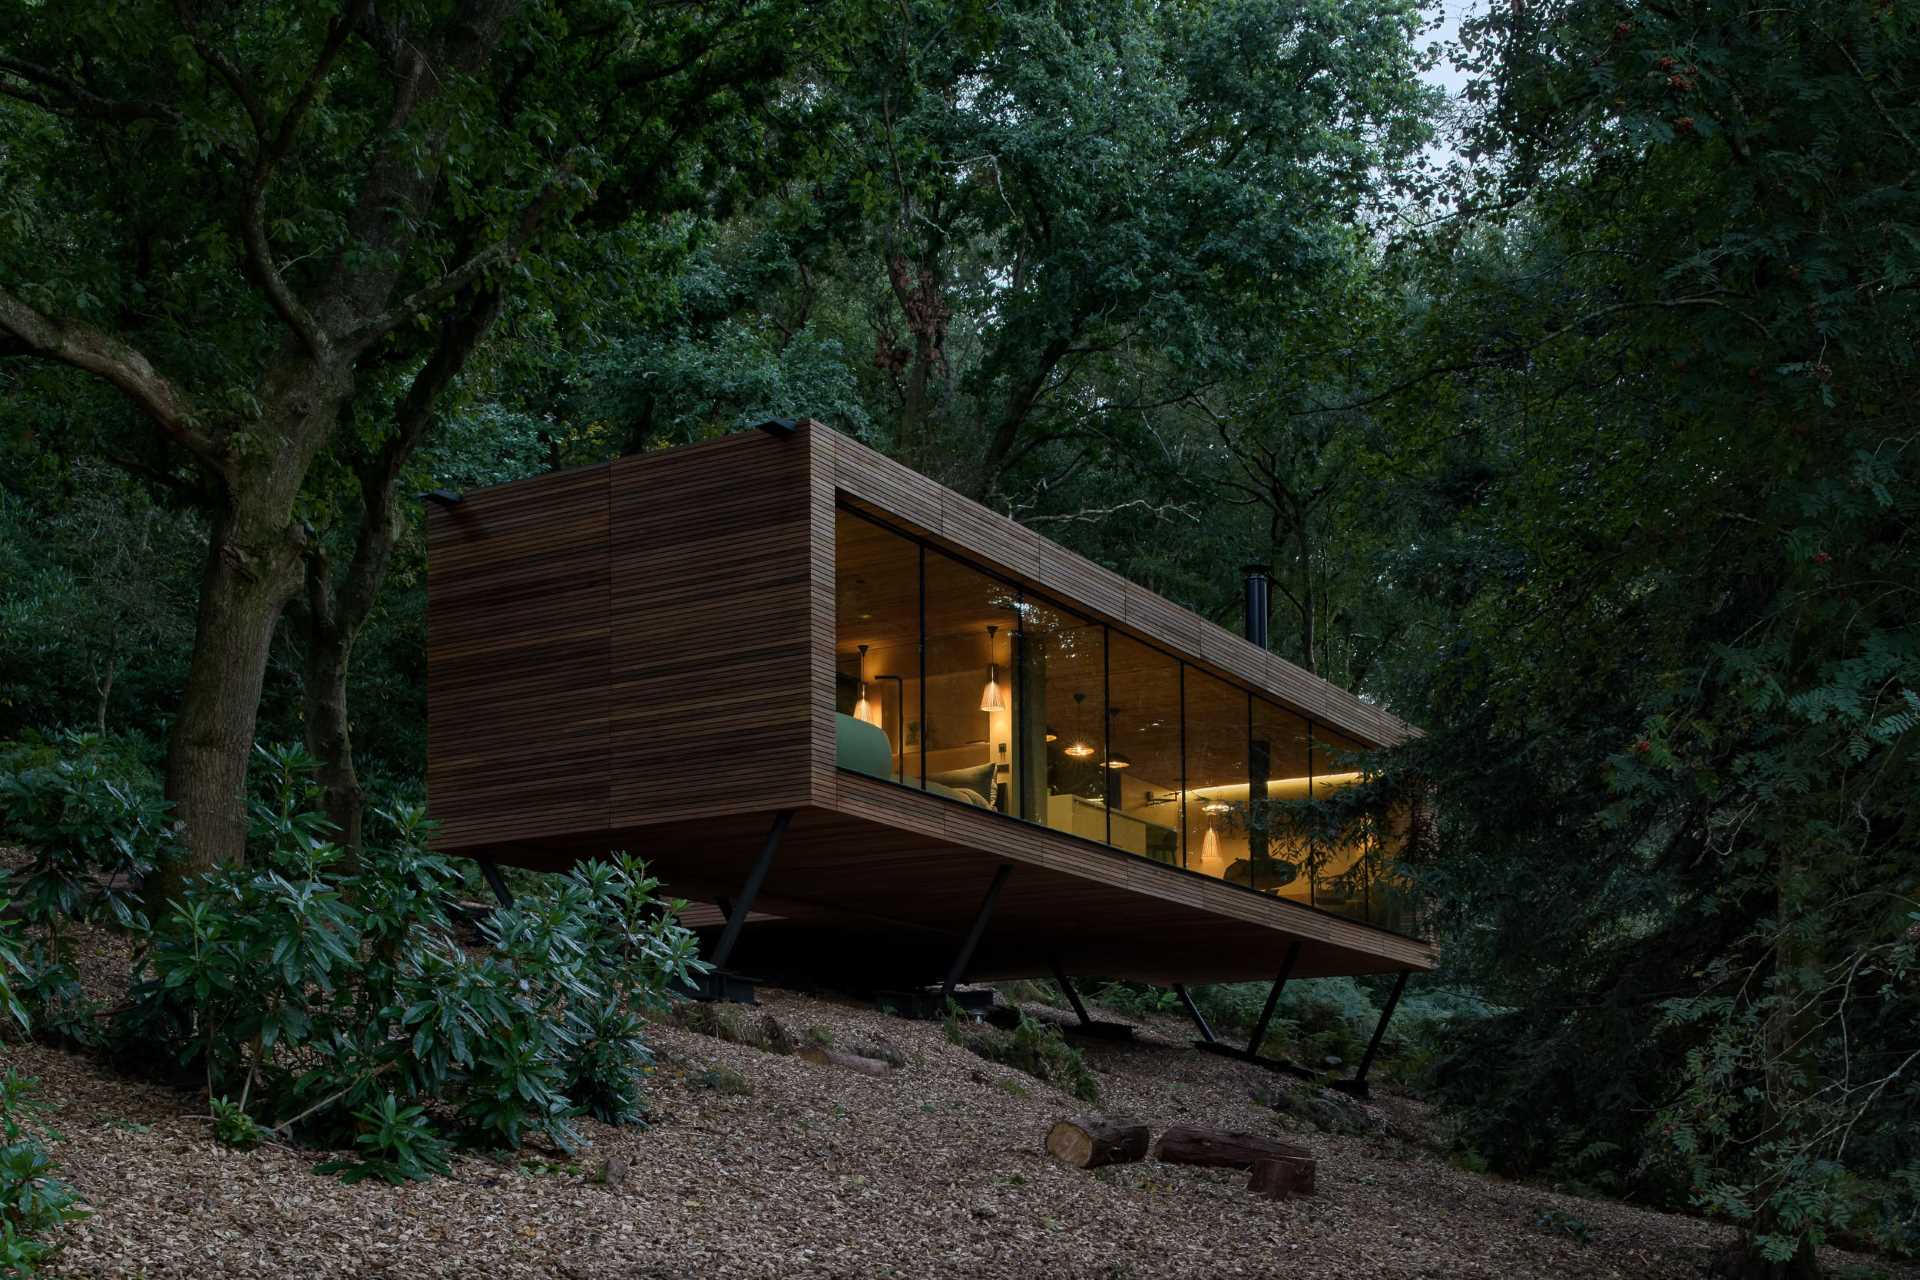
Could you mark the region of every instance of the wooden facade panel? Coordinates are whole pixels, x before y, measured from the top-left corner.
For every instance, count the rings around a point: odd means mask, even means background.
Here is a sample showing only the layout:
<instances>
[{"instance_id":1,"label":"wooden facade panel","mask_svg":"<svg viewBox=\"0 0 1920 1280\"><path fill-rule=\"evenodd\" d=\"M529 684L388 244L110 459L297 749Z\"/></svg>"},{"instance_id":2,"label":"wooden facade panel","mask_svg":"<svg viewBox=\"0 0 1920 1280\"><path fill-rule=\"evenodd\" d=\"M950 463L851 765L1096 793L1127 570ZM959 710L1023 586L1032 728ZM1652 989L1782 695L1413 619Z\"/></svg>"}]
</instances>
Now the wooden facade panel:
<instances>
[{"instance_id":1,"label":"wooden facade panel","mask_svg":"<svg viewBox=\"0 0 1920 1280\"><path fill-rule=\"evenodd\" d=\"M809 435L833 435L834 481L837 488L932 533L941 531L943 486L897 463L865 445L822 428L811 428Z\"/></svg>"},{"instance_id":2,"label":"wooden facade panel","mask_svg":"<svg viewBox=\"0 0 1920 1280\"><path fill-rule=\"evenodd\" d=\"M1041 538L1030 530L978 503L950 491L943 491L941 497L941 523L935 531L952 544L971 554L990 561L1026 581L1038 581L1041 573Z\"/></svg>"},{"instance_id":3,"label":"wooden facade panel","mask_svg":"<svg viewBox=\"0 0 1920 1280\"><path fill-rule=\"evenodd\" d=\"M1121 620L1144 636L1174 650L1181 656L1193 659L1202 658L1201 630L1211 625L1196 615L1137 585L1129 583L1126 588L1126 612Z\"/></svg>"},{"instance_id":4,"label":"wooden facade panel","mask_svg":"<svg viewBox=\"0 0 1920 1280\"><path fill-rule=\"evenodd\" d=\"M606 825L608 780L605 676L609 647L608 468L603 466L565 472L470 494L458 506L430 508L428 524L428 783L433 815L441 822L435 846L453 848L505 838L524 839L599 829Z\"/></svg>"},{"instance_id":5,"label":"wooden facade panel","mask_svg":"<svg viewBox=\"0 0 1920 1280\"><path fill-rule=\"evenodd\" d=\"M1125 618L1128 581L1119 575L1091 561L1070 552L1054 543L1043 540L1040 547L1040 566L1038 582L1046 584L1069 601L1111 618Z\"/></svg>"},{"instance_id":6,"label":"wooden facade panel","mask_svg":"<svg viewBox=\"0 0 1920 1280\"><path fill-rule=\"evenodd\" d=\"M809 448L803 440L745 432L688 448L625 458L614 463L611 483L613 636L608 669L611 809L614 826L641 825L697 811L735 812L805 803L811 796L813 642Z\"/></svg>"},{"instance_id":7,"label":"wooden facade panel","mask_svg":"<svg viewBox=\"0 0 1920 1280\"><path fill-rule=\"evenodd\" d=\"M914 837L933 835L1017 866L1009 885L1020 878L1019 867L1040 868L1127 890L1145 904L1173 904L1355 953L1378 956L1392 967L1433 968L1438 951L1431 943L1386 932L1348 919L1197 875L1185 874L1143 858L1117 853L1032 825L1013 822L995 813L974 810L874 779L842 773L836 808L844 814L884 823ZM1008 895L996 908L995 920L1010 928L1022 927L1017 895ZM1057 927L1061 912L1074 909L1055 892L1045 896L1044 905ZM903 895L924 892L924 884L917 890L904 881L898 888ZM1036 918L1023 924L1039 930L1046 921ZM871 838L864 842L869 849L884 842ZM871 873L885 874L876 864Z\"/></svg>"},{"instance_id":8,"label":"wooden facade panel","mask_svg":"<svg viewBox=\"0 0 1920 1280\"><path fill-rule=\"evenodd\" d=\"M835 491L841 438L831 431L811 430L806 435L811 454L809 461L809 607L810 665L809 714L811 730L809 766L811 795L815 804L830 805L836 790L836 643L837 625L836 594L836 526Z\"/></svg>"},{"instance_id":9,"label":"wooden facade panel","mask_svg":"<svg viewBox=\"0 0 1920 1280\"><path fill-rule=\"evenodd\" d=\"M1257 689L1264 687L1268 680L1270 654L1242 637L1215 626L1205 625L1200 631L1200 656L1209 665L1239 682Z\"/></svg>"}]
</instances>

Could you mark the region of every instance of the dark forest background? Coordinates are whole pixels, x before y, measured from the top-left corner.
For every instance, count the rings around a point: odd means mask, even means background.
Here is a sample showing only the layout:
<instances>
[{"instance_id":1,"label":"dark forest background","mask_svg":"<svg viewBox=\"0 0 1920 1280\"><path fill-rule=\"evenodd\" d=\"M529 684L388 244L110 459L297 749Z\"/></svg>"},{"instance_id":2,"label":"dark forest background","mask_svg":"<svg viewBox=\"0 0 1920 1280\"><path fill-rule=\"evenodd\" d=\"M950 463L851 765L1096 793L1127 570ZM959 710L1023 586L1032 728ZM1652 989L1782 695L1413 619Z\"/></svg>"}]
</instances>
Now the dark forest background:
<instances>
[{"instance_id":1,"label":"dark forest background","mask_svg":"<svg viewBox=\"0 0 1920 1280\"><path fill-rule=\"evenodd\" d=\"M1920 1251L1920 529L1920 9L1890 0L1503 2L1467 23L1450 55L1471 82L1452 102L1429 88L1430 16L1403 0L1134 0L522 4L484 0L213 5L0 0L0 739L107 753L186 825L161 884L247 859L246 774L256 741L304 745L342 843L357 845L367 814L423 797L424 558L418 492L477 486L727 432L770 416L814 416L1228 626L1238 625L1238 565L1273 565L1275 649L1427 730L1375 764L1388 784L1437 794L1437 837L1408 868L1443 941L1450 1016L1433 1020L1417 1083L1460 1116L1462 1151L1496 1170L1722 1215L1746 1232L1748 1274L1809 1274L1819 1239Z\"/></svg>"}]
</instances>

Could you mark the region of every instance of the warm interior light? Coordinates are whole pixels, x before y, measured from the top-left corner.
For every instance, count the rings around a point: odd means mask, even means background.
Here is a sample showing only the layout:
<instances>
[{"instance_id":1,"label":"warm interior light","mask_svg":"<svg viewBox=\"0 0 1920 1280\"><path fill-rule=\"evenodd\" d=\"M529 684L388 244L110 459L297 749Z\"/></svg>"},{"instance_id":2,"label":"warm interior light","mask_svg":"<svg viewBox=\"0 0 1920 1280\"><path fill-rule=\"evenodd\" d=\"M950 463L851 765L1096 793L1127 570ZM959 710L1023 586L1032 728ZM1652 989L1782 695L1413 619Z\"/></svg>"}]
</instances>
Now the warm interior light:
<instances>
[{"instance_id":1,"label":"warm interior light","mask_svg":"<svg viewBox=\"0 0 1920 1280\"><path fill-rule=\"evenodd\" d=\"M1222 800L1212 800L1203 804L1204 811L1210 814L1219 814L1228 812L1231 808L1230 804ZM1211 828L1207 835L1212 836Z\"/></svg>"},{"instance_id":2,"label":"warm interior light","mask_svg":"<svg viewBox=\"0 0 1920 1280\"><path fill-rule=\"evenodd\" d=\"M1078 759L1084 759L1095 754L1094 747L1086 741L1080 732L1079 727L1082 721L1081 708L1086 696L1083 691L1076 691L1073 696L1075 705L1074 714L1075 740L1063 750L1067 756Z\"/></svg>"},{"instance_id":3,"label":"warm interior light","mask_svg":"<svg viewBox=\"0 0 1920 1280\"><path fill-rule=\"evenodd\" d=\"M871 724L877 727L881 727L881 713L877 704L869 701L867 686L864 670L865 660L869 646L861 643L858 647L859 657L859 698L853 710L854 718Z\"/></svg>"},{"instance_id":4,"label":"warm interior light","mask_svg":"<svg viewBox=\"0 0 1920 1280\"><path fill-rule=\"evenodd\" d=\"M988 667L988 676L980 704L980 709L984 712L994 712L1004 709L1005 703L997 681L997 664L990 660ZM989 645L989 655L991 660L997 626L990 624L987 628Z\"/></svg>"},{"instance_id":5,"label":"warm interior light","mask_svg":"<svg viewBox=\"0 0 1920 1280\"><path fill-rule=\"evenodd\" d=\"M1204 835L1201 858L1203 864L1209 866L1217 865L1221 861L1218 838L1214 828L1210 824Z\"/></svg>"},{"instance_id":6,"label":"warm interior light","mask_svg":"<svg viewBox=\"0 0 1920 1280\"><path fill-rule=\"evenodd\" d=\"M1108 769L1123 769L1129 767L1131 762L1130 758L1121 753L1113 753L1104 763Z\"/></svg>"}]
</instances>

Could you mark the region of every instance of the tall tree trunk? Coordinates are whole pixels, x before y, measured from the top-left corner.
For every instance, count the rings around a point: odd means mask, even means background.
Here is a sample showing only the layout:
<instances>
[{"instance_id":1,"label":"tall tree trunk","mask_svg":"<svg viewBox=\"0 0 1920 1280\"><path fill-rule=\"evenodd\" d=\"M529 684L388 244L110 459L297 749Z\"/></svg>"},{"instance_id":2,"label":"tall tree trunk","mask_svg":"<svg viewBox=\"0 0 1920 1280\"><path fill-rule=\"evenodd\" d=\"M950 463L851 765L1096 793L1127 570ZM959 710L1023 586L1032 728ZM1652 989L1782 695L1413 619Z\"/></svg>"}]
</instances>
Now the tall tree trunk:
<instances>
[{"instance_id":1,"label":"tall tree trunk","mask_svg":"<svg viewBox=\"0 0 1920 1280\"><path fill-rule=\"evenodd\" d=\"M336 829L336 839L353 859L362 848L365 798L353 757L348 687L353 649L376 604L396 546L406 527L399 487L402 471L430 426L443 396L499 316L503 297L495 287L479 287L461 294L460 304L440 321L433 349L395 410L394 430L377 454L355 468L362 500L353 553L336 588L329 559L317 549L308 558L305 610L306 654L304 677L305 746L321 763L318 780L323 788L325 811Z\"/></svg>"},{"instance_id":2,"label":"tall tree trunk","mask_svg":"<svg viewBox=\"0 0 1920 1280\"><path fill-rule=\"evenodd\" d=\"M150 916L178 896L185 879L209 868L243 861L247 834L245 781L271 642L281 611L298 584L301 559L297 533L283 521L260 518L245 519L229 510L221 513L212 532L202 584L195 639L184 693L169 741L165 792L189 835L178 861L149 877L145 895Z\"/></svg>"},{"instance_id":3,"label":"tall tree trunk","mask_svg":"<svg viewBox=\"0 0 1920 1280\"><path fill-rule=\"evenodd\" d=\"M304 739L306 750L321 763L316 776L322 792L324 810L334 829L334 839L352 860L356 860L361 848L365 793L358 780L353 755L347 689L351 649L359 627L344 628L334 600L327 557L316 552L308 560L306 606L304 612L306 644L303 686Z\"/></svg>"}]
</instances>

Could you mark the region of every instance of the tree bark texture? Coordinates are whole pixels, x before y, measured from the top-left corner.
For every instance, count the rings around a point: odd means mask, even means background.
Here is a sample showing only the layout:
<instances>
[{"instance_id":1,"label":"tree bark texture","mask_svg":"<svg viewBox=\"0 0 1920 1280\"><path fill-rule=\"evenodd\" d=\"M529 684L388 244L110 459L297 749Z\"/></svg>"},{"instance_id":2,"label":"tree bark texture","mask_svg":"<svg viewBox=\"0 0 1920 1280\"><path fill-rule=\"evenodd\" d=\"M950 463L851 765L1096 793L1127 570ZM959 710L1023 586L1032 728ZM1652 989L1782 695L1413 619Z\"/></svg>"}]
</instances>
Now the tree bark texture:
<instances>
[{"instance_id":1,"label":"tree bark texture","mask_svg":"<svg viewBox=\"0 0 1920 1280\"><path fill-rule=\"evenodd\" d=\"M1312 1153L1301 1147L1252 1134L1188 1126L1175 1126L1164 1133L1155 1148L1155 1158L1163 1162L1248 1170L1258 1160L1281 1158L1312 1161Z\"/></svg>"}]
</instances>

